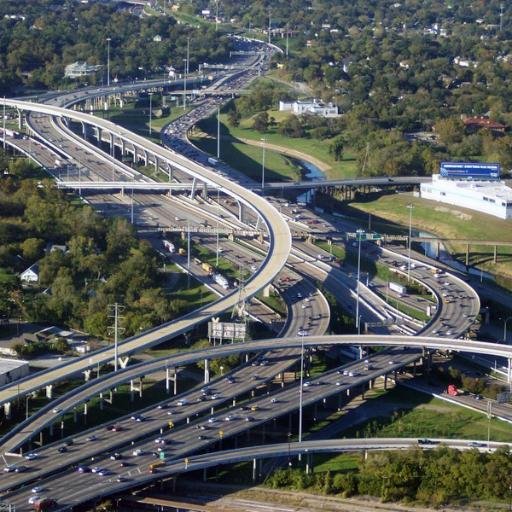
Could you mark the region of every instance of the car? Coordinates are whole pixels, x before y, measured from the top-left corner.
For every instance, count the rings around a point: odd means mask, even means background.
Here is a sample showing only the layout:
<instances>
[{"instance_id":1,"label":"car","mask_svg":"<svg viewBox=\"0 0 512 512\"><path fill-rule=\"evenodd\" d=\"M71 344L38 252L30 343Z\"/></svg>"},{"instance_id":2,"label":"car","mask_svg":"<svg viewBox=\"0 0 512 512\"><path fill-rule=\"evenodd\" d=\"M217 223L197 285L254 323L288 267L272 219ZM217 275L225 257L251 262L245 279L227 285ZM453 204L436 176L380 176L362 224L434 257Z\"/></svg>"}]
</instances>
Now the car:
<instances>
[{"instance_id":1,"label":"car","mask_svg":"<svg viewBox=\"0 0 512 512\"><path fill-rule=\"evenodd\" d=\"M15 472L18 473L26 472L28 469L28 467L23 465L17 465L15 468Z\"/></svg>"},{"instance_id":2,"label":"car","mask_svg":"<svg viewBox=\"0 0 512 512\"><path fill-rule=\"evenodd\" d=\"M303 383L303 387L309 387L311 384L311 382L309 381L307 381Z\"/></svg>"},{"instance_id":3,"label":"car","mask_svg":"<svg viewBox=\"0 0 512 512\"><path fill-rule=\"evenodd\" d=\"M202 396L198 396L196 399L196 402L202 402L206 400L206 397L201 395Z\"/></svg>"},{"instance_id":4,"label":"car","mask_svg":"<svg viewBox=\"0 0 512 512\"><path fill-rule=\"evenodd\" d=\"M63 410L59 408L55 408L51 410L53 411L52 412L55 414L57 414L61 412Z\"/></svg>"},{"instance_id":5,"label":"car","mask_svg":"<svg viewBox=\"0 0 512 512\"><path fill-rule=\"evenodd\" d=\"M93 435L88 436L85 440L88 442L93 442L97 440L97 436L93 434Z\"/></svg>"},{"instance_id":6,"label":"car","mask_svg":"<svg viewBox=\"0 0 512 512\"><path fill-rule=\"evenodd\" d=\"M57 451L60 453L66 453L68 451L66 446L60 446Z\"/></svg>"},{"instance_id":7,"label":"car","mask_svg":"<svg viewBox=\"0 0 512 512\"><path fill-rule=\"evenodd\" d=\"M156 444L165 445L167 444L167 440L163 438L159 437L160 438L156 438L154 441Z\"/></svg>"},{"instance_id":8,"label":"car","mask_svg":"<svg viewBox=\"0 0 512 512\"><path fill-rule=\"evenodd\" d=\"M277 399L273 397L273 398L270 399L270 402L273 403L277 403Z\"/></svg>"},{"instance_id":9,"label":"car","mask_svg":"<svg viewBox=\"0 0 512 512\"><path fill-rule=\"evenodd\" d=\"M209 423L211 424L216 422L218 420L214 417L210 417L208 420L208 424Z\"/></svg>"},{"instance_id":10,"label":"car","mask_svg":"<svg viewBox=\"0 0 512 512\"><path fill-rule=\"evenodd\" d=\"M336 381L335 384L336 386L340 386L343 384L339 381Z\"/></svg>"},{"instance_id":11,"label":"car","mask_svg":"<svg viewBox=\"0 0 512 512\"><path fill-rule=\"evenodd\" d=\"M15 470L16 466L11 464L12 465L6 465L3 469L3 471L7 473L14 472L15 472Z\"/></svg>"},{"instance_id":12,"label":"car","mask_svg":"<svg viewBox=\"0 0 512 512\"><path fill-rule=\"evenodd\" d=\"M228 376L227 378L226 376L226 381L231 384L234 384L235 383L235 379L234 377ZM260 364L261 366L261 363Z\"/></svg>"},{"instance_id":13,"label":"car","mask_svg":"<svg viewBox=\"0 0 512 512\"><path fill-rule=\"evenodd\" d=\"M472 441L467 444L469 445L467 446L476 448L480 447L485 446L485 444L481 442L473 441Z\"/></svg>"},{"instance_id":14,"label":"car","mask_svg":"<svg viewBox=\"0 0 512 512\"><path fill-rule=\"evenodd\" d=\"M123 476L118 476L116 479L116 481L121 483L122 482L126 482L127 480L127 478Z\"/></svg>"},{"instance_id":15,"label":"car","mask_svg":"<svg viewBox=\"0 0 512 512\"><path fill-rule=\"evenodd\" d=\"M38 458L39 456L39 454L35 452L31 452L25 455L25 457L26 460L34 460Z\"/></svg>"},{"instance_id":16,"label":"car","mask_svg":"<svg viewBox=\"0 0 512 512\"><path fill-rule=\"evenodd\" d=\"M77 472L80 473L87 473L91 472L91 468L87 466L83 465L79 465L77 468Z\"/></svg>"},{"instance_id":17,"label":"car","mask_svg":"<svg viewBox=\"0 0 512 512\"><path fill-rule=\"evenodd\" d=\"M34 494L39 494L44 491L45 491L45 488L42 486L36 486L32 488L31 491Z\"/></svg>"},{"instance_id":18,"label":"car","mask_svg":"<svg viewBox=\"0 0 512 512\"><path fill-rule=\"evenodd\" d=\"M349 375L349 371L345 369L345 370L342 371L342 375L344 376L348 376Z\"/></svg>"},{"instance_id":19,"label":"car","mask_svg":"<svg viewBox=\"0 0 512 512\"><path fill-rule=\"evenodd\" d=\"M257 405L252 405L250 408L251 411L254 412L258 410L259 410L259 406Z\"/></svg>"},{"instance_id":20,"label":"car","mask_svg":"<svg viewBox=\"0 0 512 512\"><path fill-rule=\"evenodd\" d=\"M482 400L483 397L479 394L477 394L473 397L477 400Z\"/></svg>"},{"instance_id":21,"label":"car","mask_svg":"<svg viewBox=\"0 0 512 512\"><path fill-rule=\"evenodd\" d=\"M388 363L388 365L392 365L396 363L392 360L389 360Z\"/></svg>"},{"instance_id":22,"label":"car","mask_svg":"<svg viewBox=\"0 0 512 512\"><path fill-rule=\"evenodd\" d=\"M107 476L111 474L111 471L107 469L103 469L96 473L100 476Z\"/></svg>"},{"instance_id":23,"label":"car","mask_svg":"<svg viewBox=\"0 0 512 512\"><path fill-rule=\"evenodd\" d=\"M252 422L253 420L254 419L250 416L246 416L244 419L245 422Z\"/></svg>"},{"instance_id":24,"label":"car","mask_svg":"<svg viewBox=\"0 0 512 512\"><path fill-rule=\"evenodd\" d=\"M205 440L206 438L206 436L202 435L198 435L197 438L199 440Z\"/></svg>"},{"instance_id":25,"label":"car","mask_svg":"<svg viewBox=\"0 0 512 512\"><path fill-rule=\"evenodd\" d=\"M97 466L93 466L91 469L92 474L93 473L97 473L102 470L102 468Z\"/></svg>"},{"instance_id":26,"label":"car","mask_svg":"<svg viewBox=\"0 0 512 512\"><path fill-rule=\"evenodd\" d=\"M142 422L146 420L146 419L143 415L139 414L138 414L131 416L131 419L137 422Z\"/></svg>"},{"instance_id":27,"label":"car","mask_svg":"<svg viewBox=\"0 0 512 512\"><path fill-rule=\"evenodd\" d=\"M215 393L210 396L210 400L215 400L219 398L219 394Z\"/></svg>"},{"instance_id":28,"label":"car","mask_svg":"<svg viewBox=\"0 0 512 512\"><path fill-rule=\"evenodd\" d=\"M188 403L187 399L181 399L177 401L177 406L181 406L180 407L184 406Z\"/></svg>"},{"instance_id":29,"label":"car","mask_svg":"<svg viewBox=\"0 0 512 512\"><path fill-rule=\"evenodd\" d=\"M169 406L169 404L160 404L156 407L159 409L167 409Z\"/></svg>"},{"instance_id":30,"label":"car","mask_svg":"<svg viewBox=\"0 0 512 512\"><path fill-rule=\"evenodd\" d=\"M42 499L41 496L37 495L33 495L28 498L28 503L29 505L33 505L38 501Z\"/></svg>"},{"instance_id":31,"label":"car","mask_svg":"<svg viewBox=\"0 0 512 512\"><path fill-rule=\"evenodd\" d=\"M122 454L118 452L114 452L110 457L111 460L118 460L122 459Z\"/></svg>"},{"instance_id":32,"label":"car","mask_svg":"<svg viewBox=\"0 0 512 512\"><path fill-rule=\"evenodd\" d=\"M234 416L232 415L227 415L224 419L224 421L230 421L234 420Z\"/></svg>"},{"instance_id":33,"label":"car","mask_svg":"<svg viewBox=\"0 0 512 512\"><path fill-rule=\"evenodd\" d=\"M74 439L68 439L64 441L64 444L67 446L73 446L74 444Z\"/></svg>"},{"instance_id":34,"label":"car","mask_svg":"<svg viewBox=\"0 0 512 512\"><path fill-rule=\"evenodd\" d=\"M145 452L141 449L137 449L132 452L132 455L137 457L138 456L142 456L144 453Z\"/></svg>"}]
</instances>

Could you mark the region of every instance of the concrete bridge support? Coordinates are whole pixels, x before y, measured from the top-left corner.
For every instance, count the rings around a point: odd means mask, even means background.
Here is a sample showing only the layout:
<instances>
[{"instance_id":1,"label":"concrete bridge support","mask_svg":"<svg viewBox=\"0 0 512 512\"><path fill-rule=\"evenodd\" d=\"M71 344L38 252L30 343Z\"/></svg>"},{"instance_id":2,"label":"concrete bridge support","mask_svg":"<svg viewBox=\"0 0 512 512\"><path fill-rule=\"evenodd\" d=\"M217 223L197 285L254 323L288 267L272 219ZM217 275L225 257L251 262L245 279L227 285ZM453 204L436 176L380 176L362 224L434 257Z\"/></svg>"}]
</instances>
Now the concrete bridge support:
<instances>
[{"instance_id":1,"label":"concrete bridge support","mask_svg":"<svg viewBox=\"0 0 512 512\"><path fill-rule=\"evenodd\" d=\"M12 415L12 411L11 410L12 406L11 402L7 402L3 404L4 414L4 415L6 419L11 419Z\"/></svg>"},{"instance_id":2,"label":"concrete bridge support","mask_svg":"<svg viewBox=\"0 0 512 512\"><path fill-rule=\"evenodd\" d=\"M51 384L46 386L46 396L48 399L52 399L53 395L53 385Z\"/></svg>"},{"instance_id":3,"label":"concrete bridge support","mask_svg":"<svg viewBox=\"0 0 512 512\"><path fill-rule=\"evenodd\" d=\"M204 362L204 383L207 384L210 382L209 359L205 359Z\"/></svg>"},{"instance_id":4,"label":"concrete bridge support","mask_svg":"<svg viewBox=\"0 0 512 512\"><path fill-rule=\"evenodd\" d=\"M170 391L170 382L173 382L173 394L176 395L177 393L178 376L178 372L177 368L166 368L166 391L169 395Z\"/></svg>"}]
</instances>

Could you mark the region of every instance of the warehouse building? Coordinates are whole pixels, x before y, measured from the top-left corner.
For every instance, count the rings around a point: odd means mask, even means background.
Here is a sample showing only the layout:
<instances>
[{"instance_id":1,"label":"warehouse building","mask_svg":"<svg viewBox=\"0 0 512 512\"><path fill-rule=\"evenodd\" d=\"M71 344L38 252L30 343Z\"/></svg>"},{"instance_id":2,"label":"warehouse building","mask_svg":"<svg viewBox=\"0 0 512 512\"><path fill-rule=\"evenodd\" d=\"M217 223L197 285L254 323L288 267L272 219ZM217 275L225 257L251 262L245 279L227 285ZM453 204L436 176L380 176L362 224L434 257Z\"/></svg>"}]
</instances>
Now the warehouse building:
<instances>
[{"instance_id":1,"label":"warehouse building","mask_svg":"<svg viewBox=\"0 0 512 512\"><path fill-rule=\"evenodd\" d=\"M436 174L432 176L432 183L421 183L420 193L421 197L427 199L470 209L504 219L512 218L512 189L499 180L448 179L440 175Z\"/></svg>"},{"instance_id":2,"label":"warehouse building","mask_svg":"<svg viewBox=\"0 0 512 512\"><path fill-rule=\"evenodd\" d=\"M5 385L22 378L29 374L29 365L28 361L14 359L0 358L0 386Z\"/></svg>"}]
</instances>

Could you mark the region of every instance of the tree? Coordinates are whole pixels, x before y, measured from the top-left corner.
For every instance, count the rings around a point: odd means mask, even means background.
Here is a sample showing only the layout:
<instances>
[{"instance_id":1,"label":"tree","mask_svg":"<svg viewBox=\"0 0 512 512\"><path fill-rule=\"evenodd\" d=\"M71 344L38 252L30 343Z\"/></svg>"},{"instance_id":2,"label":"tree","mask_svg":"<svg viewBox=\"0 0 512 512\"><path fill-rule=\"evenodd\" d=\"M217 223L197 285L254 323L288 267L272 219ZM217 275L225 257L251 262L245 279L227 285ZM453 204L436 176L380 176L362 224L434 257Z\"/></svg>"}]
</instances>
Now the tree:
<instances>
[{"instance_id":1,"label":"tree","mask_svg":"<svg viewBox=\"0 0 512 512\"><path fill-rule=\"evenodd\" d=\"M290 137L295 138L300 138L305 136L306 134L304 127L301 121L298 117L294 115L290 115L280 123L278 130L280 134Z\"/></svg>"},{"instance_id":2,"label":"tree","mask_svg":"<svg viewBox=\"0 0 512 512\"><path fill-rule=\"evenodd\" d=\"M233 127L238 127L240 123L241 117L240 113L235 109L230 109L227 115L228 121L228 123Z\"/></svg>"},{"instance_id":3,"label":"tree","mask_svg":"<svg viewBox=\"0 0 512 512\"><path fill-rule=\"evenodd\" d=\"M343 136L339 135L339 136L335 137L329 146L329 152L333 157L335 161L341 161L342 159L344 147L344 140Z\"/></svg>"},{"instance_id":4,"label":"tree","mask_svg":"<svg viewBox=\"0 0 512 512\"><path fill-rule=\"evenodd\" d=\"M268 131L269 119L268 113L265 111L259 113L254 116L252 128L257 131L262 132L262 133Z\"/></svg>"},{"instance_id":5,"label":"tree","mask_svg":"<svg viewBox=\"0 0 512 512\"><path fill-rule=\"evenodd\" d=\"M23 258L28 261L33 262L41 257L43 253L44 244L44 240L37 238L28 238L23 241L21 245L21 249L23 254Z\"/></svg>"}]
</instances>

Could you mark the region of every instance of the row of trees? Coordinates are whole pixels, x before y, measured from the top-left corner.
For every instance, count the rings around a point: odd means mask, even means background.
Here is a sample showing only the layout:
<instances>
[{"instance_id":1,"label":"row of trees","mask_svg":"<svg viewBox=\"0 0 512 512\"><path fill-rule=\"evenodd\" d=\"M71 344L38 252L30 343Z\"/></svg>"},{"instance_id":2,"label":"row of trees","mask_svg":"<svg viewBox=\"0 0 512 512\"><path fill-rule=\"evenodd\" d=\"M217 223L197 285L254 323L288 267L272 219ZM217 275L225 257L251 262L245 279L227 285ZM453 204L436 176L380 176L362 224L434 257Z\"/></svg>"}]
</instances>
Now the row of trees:
<instances>
[{"instance_id":1,"label":"row of trees","mask_svg":"<svg viewBox=\"0 0 512 512\"><path fill-rule=\"evenodd\" d=\"M144 77L148 74L165 72L164 67L172 65L179 70L183 65L182 59L186 57L187 38L190 38L190 70L196 69L198 64L207 61L224 61L229 54L230 40L215 32L213 27L200 30L177 24L172 17L138 17L118 4L100 3L78 3L65 0L57 0L50 3L46 0L15 2L10 0L0 3L0 94L12 95L17 86L46 87L54 88L62 85L65 65L78 60L105 66L98 75L85 78L90 83L101 83L106 76L107 38L111 38L110 47L110 69L112 77L127 78ZM161 41L152 40L157 35L161 36ZM11 15L19 16L12 20Z\"/></svg>"},{"instance_id":2,"label":"row of trees","mask_svg":"<svg viewBox=\"0 0 512 512\"><path fill-rule=\"evenodd\" d=\"M359 461L357 471L333 473L329 472L306 475L302 469L279 469L265 481L271 488L291 488L297 490L312 490L325 494L334 494L346 497L358 495L368 495L377 497L386 502L411 501L438 507L449 504L464 504L471 501L488 500L509 500L512 496L510 488L511 484L512 457L507 449L500 449L493 453L480 453L475 449L467 451L459 451L443 447L432 450L413 449L402 452L385 452L369 454L368 459Z\"/></svg>"},{"instance_id":3,"label":"row of trees","mask_svg":"<svg viewBox=\"0 0 512 512\"><path fill-rule=\"evenodd\" d=\"M124 324L127 336L170 319L178 314L183 305L168 298L160 271L160 259L149 243L138 239L132 226L124 218L104 219L87 206L74 204L48 180L22 179L13 174L0 180L0 264L2 283L0 290L0 315L8 317L18 316L31 321L56 323L82 329L96 336L107 336L111 321L108 317L108 305L118 301L125 305ZM22 288L15 275L35 262L39 265L39 288ZM22 175L38 172L22 159L16 164L8 163L0 157L0 164L4 163L9 171L15 169ZM65 245L67 250L47 250L51 244Z\"/></svg>"}]
</instances>

